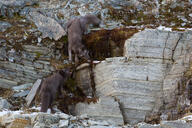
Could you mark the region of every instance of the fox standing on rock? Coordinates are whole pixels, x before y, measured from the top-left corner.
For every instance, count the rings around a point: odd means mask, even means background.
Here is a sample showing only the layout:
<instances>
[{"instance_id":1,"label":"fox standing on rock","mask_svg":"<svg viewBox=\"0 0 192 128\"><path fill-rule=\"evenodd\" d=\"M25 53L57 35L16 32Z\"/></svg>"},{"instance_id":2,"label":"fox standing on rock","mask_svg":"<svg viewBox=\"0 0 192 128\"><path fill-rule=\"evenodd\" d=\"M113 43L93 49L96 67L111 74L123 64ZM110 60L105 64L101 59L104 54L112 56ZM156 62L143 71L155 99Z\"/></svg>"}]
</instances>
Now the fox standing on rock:
<instances>
[{"instance_id":1,"label":"fox standing on rock","mask_svg":"<svg viewBox=\"0 0 192 128\"><path fill-rule=\"evenodd\" d=\"M47 109L50 108L52 113L54 112L53 108L52 107L52 102L55 100L57 92L59 92L59 95L63 95L62 94L63 87L67 80L72 76L72 72L70 72L70 69L63 69L59 71L58 71L52 75L44 79L41 85L40 91L41 105L41 110L39 111L43 112L47 112Z\"/></svg>"},{"instance_id":2,"label":"fox standing on rock","mask_svg":"<svg viewBox=\"0 0 192 128\"><path fill-rule=\"evenodd\" d=\"M90 60L90 58L88 50L87 50L82 42L82 38L83 34L87 33L87 28L89 24L98 25L101 23L101 20L97 17L94 15L87 15L85 16L81 16L83 17L73 19L68 22L67 23L65 27L66 31L67 29L68 37L68 47L69 61L72 62L72 51L75 55L75 63L78 63L79 61L79 57L81 58L85 58L86 60Z\"/></svg>"}]
</instances>

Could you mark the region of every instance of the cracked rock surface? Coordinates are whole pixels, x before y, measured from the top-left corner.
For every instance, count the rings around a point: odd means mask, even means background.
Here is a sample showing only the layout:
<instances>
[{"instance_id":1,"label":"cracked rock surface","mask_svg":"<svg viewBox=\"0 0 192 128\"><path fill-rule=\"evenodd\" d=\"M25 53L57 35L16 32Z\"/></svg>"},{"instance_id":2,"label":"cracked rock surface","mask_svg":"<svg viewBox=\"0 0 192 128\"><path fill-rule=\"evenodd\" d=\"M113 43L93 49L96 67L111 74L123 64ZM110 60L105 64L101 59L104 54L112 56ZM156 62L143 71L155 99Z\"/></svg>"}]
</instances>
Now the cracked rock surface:
<instances>
[{"instance_id":1,"label":"cracked rock surface","mask_svg":"<svg viewBox=\"0 0 192 128\"><path fill-rule=\"evenodd\" d=\"M190 50L192 45L191 46L192 32L171 32L148 29L141 32L135 34L132 38L128 39L125 43L124 52L124 57L120 57L108 58L100 63L96 65L94 70L95 74L96 94L99 96L111 96L116 98L119 102L120 106L124 119L126 123L134 124L145 120L147 116L153 113L157 113L165 110L162 107L166 108L166 112L170 108L173 110L180 104L187 100L186 98L181 99L181 101L177 101L178 93L178 81L182 78L183 74L189 67L191 60L190 61L191 54ZM180 111L175 110L177 114Z\"/></svg>"}]
</instances>

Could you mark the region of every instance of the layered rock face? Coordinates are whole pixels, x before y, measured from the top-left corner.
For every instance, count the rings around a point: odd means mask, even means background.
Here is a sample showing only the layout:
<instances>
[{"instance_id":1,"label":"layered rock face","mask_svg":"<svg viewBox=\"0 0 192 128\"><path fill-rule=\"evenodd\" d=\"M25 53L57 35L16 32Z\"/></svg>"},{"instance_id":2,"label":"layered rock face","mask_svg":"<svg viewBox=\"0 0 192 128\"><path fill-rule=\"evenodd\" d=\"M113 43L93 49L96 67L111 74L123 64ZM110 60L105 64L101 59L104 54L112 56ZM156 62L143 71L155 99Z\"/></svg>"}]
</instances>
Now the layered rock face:
<instances>
[{"instance_id":1,"label":"layered rock face","mask_svg":"<svg viewBox=\"0 0 192 128\"><path fill-rule=\"evenodd\" d=\"M132 0L122 0L118 1L114 0L67 0L63 1L57 0L48 1L40 0L0 0L0 83L0 87L5 88L10 88L25 83L31 84L37 80L53 73L57 67L62 68L63 64L67 62L67 54L63 53L63 48L66 52L66 46L67 39L63 36L66 34L63 28L69 19L85 15L90 13L98 15L103 21L100 28L94 28L93 30L105 29L110 30L122 26L133 25L140 26L135 28L144 28L149 25L153 27L161 25L172 27L191 27L192 14L191 12L191 0L182 1L180 0L158 0L154 1ZM95 89L92 88L92 81L90 75L90 67L78 70L76 80L85 94L90 97L95 93L98 98L98 102L89 104L85 103L80 103L75 106L75 114L80 115L85 114L99 120L106 120L114 125L120 125L124 123L134 124L146 120L147 117L155 113L163 113L168 120L168 113L177 115L186 105L190 105L185 87L181 81L184 73L191 67L191 54L192 32L173 32L154 30L145 30L136 34L125 42L124 51L124 55L120 57L107 58L93 68L94 74ZM119 56L119 47L113 42L109 42L111 48L113 52L112 56ZM30 92L27 89L13 95L14 98L26 96ZM11 106L2 100L1 106L9 109ZM174 127L170 121L168 126ZM148 125L142 125L138 127L148 127ZM63 122L68 126L68 120ZM184 123L178 122L182 125Z\"/></svg>"},{"instance_id":2,"label":"layered rock face","mask_svg":"<svg viewBox=\"0 0 192 128\"><path fill-rule=\"evenodd\" d=\"M100 96L111 96L116 98L119 102L124 118L125 122L133 124L144 120L146 115L154 111L158 111L160 106L162 102L162 88L163 74L166 66L160 64L156 61L148 62L151 60L137 59L129 60L124 57L119 58L112 58L108 59L100 64L96 66L95 72L96 76L95 78L96 88L96 93Z\"/></svg>"},{"instance_id":3,"label":"layered rock face","mask_svg":"<svg viewBox=\"0 0 192 128\"><path fill-rule=\"evenodd\" d=\"M165 108L169 108L174 106L177 102L175 98L178 93L178 83L181 79L184 73L189 67L191 59L191 45L192 33L190 32L169 32L154 30L148 30L144 31L139 34L137 34L132 38L126 42L125 47L125 56L129 58L144 58L141 60L144 60L149 59L149 63L156 61L157 65L156 63L154 66L150 66L150 69L148 69L148 73L153 67L157 70L162 72L162 77L158 76L155 78L164 83L161 86L163 92L164 102ZM149 81L154 81L153 77L156 77L155 72L156 73L160 75L161 74L154 71L151 72L154 73L147 77ZM158 69L156 66L161 64L162 69Z\"/></svg>"},{"instance_id":4,"label":"layered rock face","mask_svg":"<svg viewBox=\"0 0 192 128\"><path fill-rule=\"evenodd\" d=\"M128 39L125 43L124 52L124 57L118 57L108 58L96 65L95 70L94 68L95 78L96 92L97 96L109 96L114 98L118 101L125 123L134 124L145 120L148 116L152 114L167 111L165 112L170 112L174 111L175 115L179 113L179 110L175 109L179 106L190 105L187 103L188 99L183 95L179 94L178 82L182 79L184 72L189 68L191 52L190 53L191 45L192 32L172 32L148 29L141 32L135 34L132 38ZM85 106L82 110L87 109L85 110L89 111L89 107Z\"/></svg>"}]
</instances>

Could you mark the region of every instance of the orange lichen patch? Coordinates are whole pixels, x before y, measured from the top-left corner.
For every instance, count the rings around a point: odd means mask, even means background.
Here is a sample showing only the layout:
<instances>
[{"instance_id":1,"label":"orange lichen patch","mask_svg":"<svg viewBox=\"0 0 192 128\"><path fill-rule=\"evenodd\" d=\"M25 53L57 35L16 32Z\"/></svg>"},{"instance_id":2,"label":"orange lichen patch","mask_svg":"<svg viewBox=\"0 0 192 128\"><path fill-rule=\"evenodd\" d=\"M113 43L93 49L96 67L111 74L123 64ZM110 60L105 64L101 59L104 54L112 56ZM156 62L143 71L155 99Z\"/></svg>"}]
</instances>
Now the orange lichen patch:
<instances>
[{"instance_id":1,"label":"orange lichen patch","mask_svg":"<svg viewBox=\"0 0 192 128\"><path fill-rule=\"evenodd\" d=\"M20 118L16 118L11 124L9 127L12 128L24 128L28 126L30 126L31 123L30 120L22 119Z\"/></svg>"},{"instance_id":2,"label":"orange lichen patch","mask_svg":"<svg viewBox=\"0 0 192 128\"><path fill-rule=\"evenodd\" d=\"M23 112L24 114L29 113L29 114L35 112L39 112L39 110L38 109L34 109L26 107L24 107L24 111ZM36 107L38 105L39 107L40 103L40 100L37 105L36 103ZM21 112L21 114L22 114L22 113Z\"/></svg>"}]
</instances>

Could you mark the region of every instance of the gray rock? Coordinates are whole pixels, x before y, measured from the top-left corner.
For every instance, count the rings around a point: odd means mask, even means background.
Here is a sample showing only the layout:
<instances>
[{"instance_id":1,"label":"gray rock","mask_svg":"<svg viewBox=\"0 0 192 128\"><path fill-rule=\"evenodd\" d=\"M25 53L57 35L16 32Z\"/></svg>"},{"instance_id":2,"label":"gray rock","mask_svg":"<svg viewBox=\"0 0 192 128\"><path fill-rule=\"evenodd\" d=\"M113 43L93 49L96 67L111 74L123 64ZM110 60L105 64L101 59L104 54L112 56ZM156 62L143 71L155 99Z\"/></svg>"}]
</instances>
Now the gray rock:
<instances>
[{"instance_id":1,"label":"gray rock","mask_svg":"<svg viewBox=\"0 0 192 128\"><path fill-rule=\"evenodd\" d=\"M31 19L35 24L38 28L39 31L42 32L42 38L50 37L48 38L52 39L57 40L61 38L62 36L66 35L66 33L59 23L53 19L49 17L47 17L38 12L34 11L29 12L30 15L32 19Z\"/></svg>"},{"instance_id":2,"label":"gray rock","mask_svg":"<svg viewBox=\"0 0 192 128\"><path fill-rule=\"evenodd\" d=\"M69 120L60 120L59 123L59 128L67 128L69 124Z\"/></svg>"},{"instance_id":3,"label":"gray rock","mask_svg":"<svg viewBox=\"0 0 192 128\"><path fill-rule=\"evenodd\" d=\"M113 99L114 98L108 97L100 97L97 103L93 104L95 103L86 104L88 103L78 103L75 108L75 112L77 116L78 115L87 114L88 116L93 118L97 120L105 120L111 124L116 125L123 125L123 118L121 112L119 108L119 106L118 102Z\"/></svg>"},{"instance_id":4,"label":"gray rock","mask_svg":"<svg viewBox=\"0 0 192 128\"><path fill-rule=\"evenodd\" d=\"M12 25L9 23L8 22L0 21L0 32L3 32L7 30L8 27L9 29Z\"/></svg>"},{"instance_id":5,"label":"gray rock","mask_svg":"<svg viewBox=\"0 0 192 128\"><path fill-rule=\"evenodd\" d=\"M59 118L64 120L68 120L70 117L70 116L64 113L58 113Z\"/></svg>"},{"instance_id":6,"label":"gray rock","mask_svg":"<svg viewBox=\"0 0 192 128\"><path fill-rule=\"evenodd\" d=\"M36 120L33 122L37 123L49 125L59 123L59 117L55 115L43 113L39 113L36 117Z\"/></svg>"},{"instance_id":7,"label":"gray rock","mask_svg":"<svg viewBox=\"0 0 192 128\"><path fill-rule=\"evenodd\" d=\"M23 7L27 5L28 5L28 6L33 4L34 2L34 0L8 0L10 1L5 0L1 0L1 3L7 6L16 7Z\"/></svg>"},{"instance_id":8,"label":"gray rock","mask_svg":"<svg viewBox=\"0 0 192 128\"><path fill-rule=\"evenodd\" d=\"M159 125L154 125L145 123L140 123L136 125L138 128L163 128L158 124Z\"/></svg>"},{"instance_id":9,"label":"gray rock","mask_svg":"<svg viewBox=\"0 0 192 128\"><path fill-rule=\"evenodd\" d=\"M8 0L10 1L5 0L1 0L0 3L0 16L7 17L11 18L12 17L16 14L18 14L23 8L27 6L31 6L37 3L37 2L34 1L36 0Z\"/></svg>"},{"instance_id":10,"label":"gray rock","mask_svg":"<svg viewBox=\"0 0 192 128\"><path fill-rule=\"evenodd\" d=\"M147 30L143 31L134 35L131 39L127 40L125 44L125 48L124 55L127 57L145 57L159 59L168 59L168 60L172 59L172 52L177 44L179 39L180 39L182 33L178 32L170 32L155 30ZM149 39L151 40L148 40ZM130 42L132 43L129 43Z\"/></svg>"},{"instance_id":11,"label":"gray rock","mask_svg":"<svg viewBox=\"0 0 192 128\"><path fill-rule=\"evenodd\" d=\"M117 0L108 0L110 1L104 0L103 3L104 4L106 4L113 7L115 9L122 9L122 7L128 6L132 6L130 5L134 6L136 1L134 0L127 1L123 0L115 1Z\"/></svg>"},{"instance_id":12,"label":"gray rock","mask_svg":"<svg viewBox=\"0 0 192 128\"><path fill-rule=\"evenodd\" d=\"M7 100L0 97L0 108L1 110L6 109L10 109L12 106Z\"/></svg>"},{"instance_id":13,"label":"gray rock","mask_svg":"<svg viewBox=\"0 0 192 128\"><path fill-rule=\"evenodd\" d=\"M15 97L24 97L28 95L30 91L28 90L24 91L22 91L18 93L16 93L12 96Z\"/></svg>"},{"instance_id":14,"label":"gray rock","mask_svg":"<svg viewBox=\"0 0 192 128\"><path fill-rule=\"evenodd\" d=\"M155 125L144 123L140 123L136 125L138 128L191 128L192 126L192 124L183 120L176 120L174 121L163 121L159 124L155 124Z\"/></svg>"},{"instance_id":15,"label":"gray rock","mask_svg":"<svg viewBox=\"0 0 192 128\"><path fill-rule=\"evenodd\" d=\"M39 56L49 54L51 51L52 50L46 47L41 47L43 46L39 47L41 46L28 45L24 45L22 46L24 50L30 53L37 53L41 55Z\"/></svg>"},{"instance_id":16,"label":"gray rock","mask_svg":"<svg viewBox=\"0 0 192 128\"><path fill-rule=\"evenodd\" d=\"M112 96L116 98L119 102L121 106L123 113L125 122L133 124L144 121L145 117L150 114L154 112L158 112L164 101L167 107L170 107L170 105L174 105L176 97L176 92L178 92L177 84L185 70L189 66L191 53L186 50L191 48L191 44L192 34L189 32L170 32L155 30L145 30L135 34L132 38L128 39L125 43L124 52L124 57L120 57L108 58L100 63L96 65L95 70L94 68L95 76L96 92L97 96ZM188 103L183 101L185 98L177 104L183 105L180 103ZM176 63L171 63L173 59Z\"/></svg>"},{"instance_id":17,"label":"gray rock","mask_svg":"<svg viewBox=\"0 0 192 128\"><path fill-rule=\"evenodd\" d=\"M25 100L26 100L28 106L30 106L39 88L42 80L40 79L38 79L34 84L32 88L27 96Z\"/></svg>"},{"instance_id":18,"label":"gray rock","mask_svg":"<svg viewBox=\"0 0 192 128\"><path fill-rule=\"evenodd\" d=\"M23 127L32 128L30 127L31 125L31 119L32 121L34 117L35 119L36 114L35 113L31 114L21 114L21 111L3 111L1 112L0 113L0 119L1 117L0 123L5 127Z\"/></svg>"},{"instance_id":19,"label":"gray rock","mask_svg":"<svg viewBox=\"0 0 192 128\"><path fill-rule=\"evenodd\" d=\"M12 87L17 85L19 83L15 82L17 81L11 80L0 78L0 87L3 88L12 88Z\"/></svg>"},{"instance_id":20,"label":"gray rock","mask_svg":"<svg viewBox=\"0 0 192 128\"><path fill-rule=\"evenodd\" d=\"M158 110L162 102L162 84L164 72L166 69L166 65L162 64L162 60L140 59L136 59L130 60L124 57L117 57L113 58L109 58L96 65L95 71L95 76L96 92L97 96L112 96L116 98L119 102L124 116L124 121L131 124L134 124L144 120L146 115L153 110L156 111Z\"/></svg>"},{"instance_id":21,"label":"gray rock","mask_svg":"<svg viewBox=\"0 0 192 128\"><path fill-rule=\"evenodd\" d=\"M86 96L91 97L93 96L92 79L91 81L91 72L89 64L85 63L83 64L78 67L77 68L76 77L76 81L78 86L83 92Z\"/></svg>"},{"instance_id":22,"label":"gray rock","mask_svg":"<svg viewBox=\"0 0 192 128\"><path fill-rule=\"evenodd\" d=\"M163 127L161 128L191 128L192 126L192 124L190 123L186 123L185 121L181 120L178 120L174 121L163 121L159 124Z\"/></svg>"},{"instance_id":23,"label":"gray rock","mask_svg":"<svg viewBox=\"0 0 192 128\"><path fill-rule=\"evenodd\" d=\"M25 84L13 87L12 89L15 91L18 91L28 89L30 86L31 88L33 84L31 83L27 83Z\"/></svg>"},{"instance_id":24,"label":"gray rock","mask_svg":"<svg viewBox=\"0 0 192 128\"><path fill-rule=\"evenodd\" d=\"M116 128L113 126L101 126L103 125L99 126L100 125L96 126L90 126L90 128Z\"/></svg>"},{"instance_id":25,"label":"gray rock","mask_svg":"<svg viewBox=\"0 0 192 128\"><path fill-rule=\"evenodd\" d=\"M91 126L98 125L102 126L101 125L105 126L109 126L109 123L105 121L98 121L88 120L88 124Z\"/></svg>"}]
</instances>

